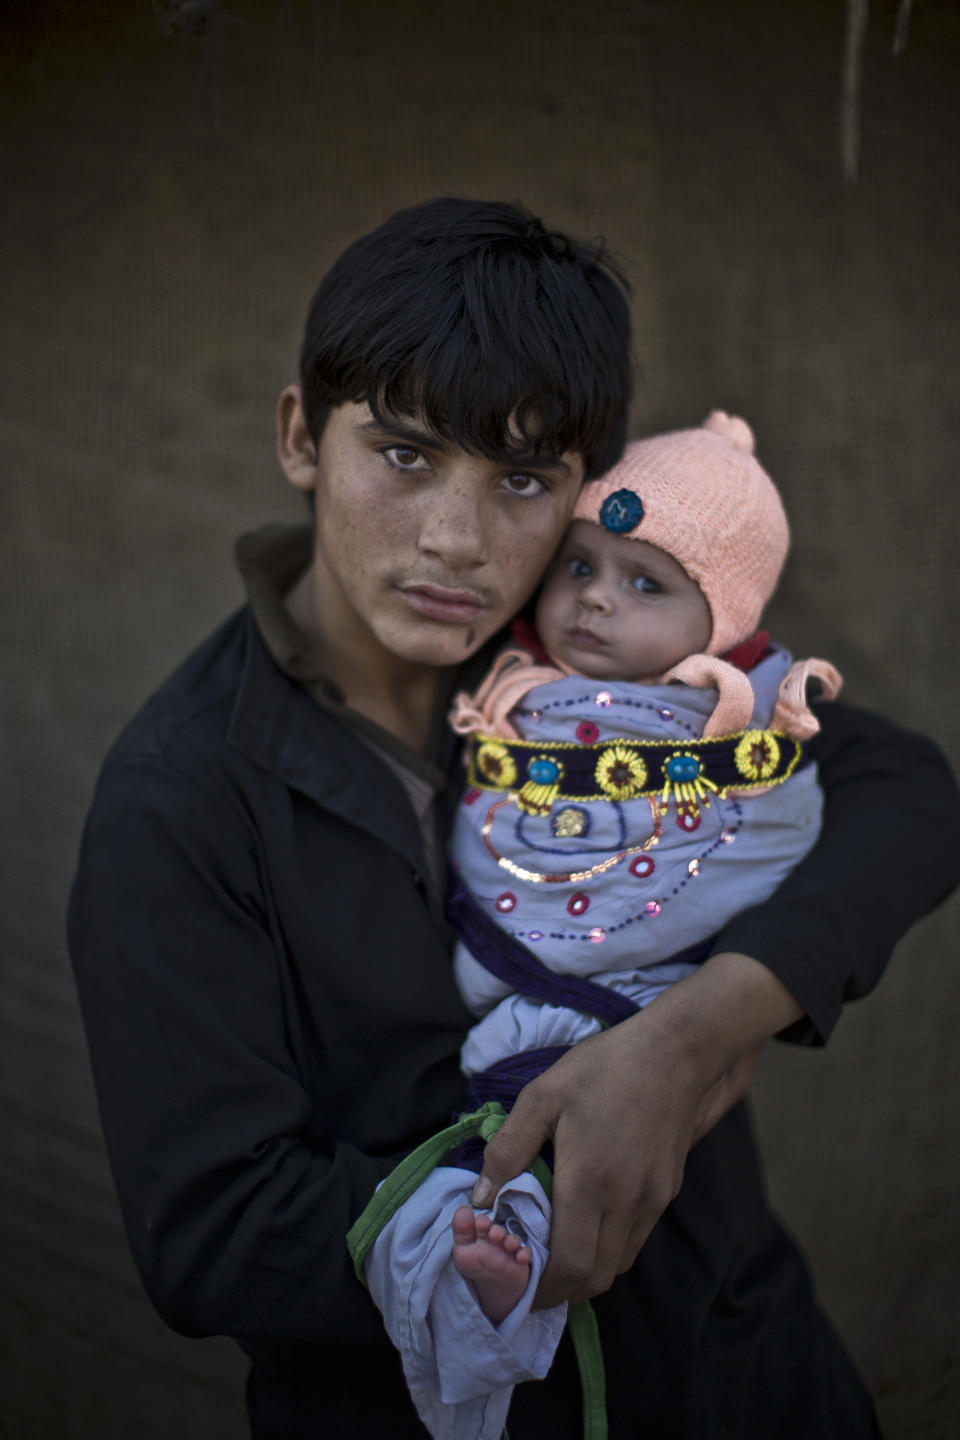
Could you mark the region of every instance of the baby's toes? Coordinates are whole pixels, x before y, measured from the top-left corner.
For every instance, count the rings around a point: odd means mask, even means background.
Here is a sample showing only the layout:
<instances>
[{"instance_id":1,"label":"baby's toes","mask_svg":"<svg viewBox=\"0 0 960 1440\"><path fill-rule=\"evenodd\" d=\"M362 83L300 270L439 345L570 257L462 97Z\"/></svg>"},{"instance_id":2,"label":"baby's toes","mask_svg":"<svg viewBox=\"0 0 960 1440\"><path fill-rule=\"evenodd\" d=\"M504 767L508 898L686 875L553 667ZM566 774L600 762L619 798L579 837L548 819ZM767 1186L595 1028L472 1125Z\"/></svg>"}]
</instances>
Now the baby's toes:
<instances>
[{"instance_id":1,"label":"baby's toes","mask_svg":"<svg viewBox=\"0 0 960 1440\"><path fill-rule=\"evenodd\" d=\"M468 1245L474 1243L477 1237L477 1218L471 1207L467 1205L461 1205L455 1211L452 1218L452 1228L454 1245Z\"/></svg>"}]
</instances>

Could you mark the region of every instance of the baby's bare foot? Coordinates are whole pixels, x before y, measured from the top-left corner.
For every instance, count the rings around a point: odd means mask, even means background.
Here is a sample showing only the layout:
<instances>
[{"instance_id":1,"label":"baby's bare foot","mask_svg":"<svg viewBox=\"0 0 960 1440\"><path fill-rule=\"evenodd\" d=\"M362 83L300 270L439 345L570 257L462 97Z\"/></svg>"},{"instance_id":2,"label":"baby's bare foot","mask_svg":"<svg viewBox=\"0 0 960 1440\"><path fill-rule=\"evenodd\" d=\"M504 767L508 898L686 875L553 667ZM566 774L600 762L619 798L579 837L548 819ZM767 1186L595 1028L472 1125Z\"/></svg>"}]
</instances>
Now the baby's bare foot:
<instances>
[{"instance_id":1,"label":"baby's bare foot","mask_svg":"<svg viewBox=\"0 0 960 1440\"><path fill-rule=\"evenodd\" d=\"M516 1305L528 1285L532 1255L530 1249L501 1225L493 1222L488 1214L476 1214L470 1206L464 1205L455 1210L452 1223L454 1245L453 1258L459 1273L473 1284L481 1309L492 1324L499 1324Z\"/></svg>"}]
</instances>

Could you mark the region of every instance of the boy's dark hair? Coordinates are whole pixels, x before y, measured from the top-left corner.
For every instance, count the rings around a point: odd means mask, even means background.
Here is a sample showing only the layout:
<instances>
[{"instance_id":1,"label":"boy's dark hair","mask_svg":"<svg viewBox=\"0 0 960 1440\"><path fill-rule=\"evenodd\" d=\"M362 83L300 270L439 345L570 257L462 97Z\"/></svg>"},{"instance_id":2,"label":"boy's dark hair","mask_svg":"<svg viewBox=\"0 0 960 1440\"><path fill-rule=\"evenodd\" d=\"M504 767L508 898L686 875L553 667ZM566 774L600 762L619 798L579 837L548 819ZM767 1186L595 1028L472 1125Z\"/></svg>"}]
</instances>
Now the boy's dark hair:
<instances>
[{"instance_id":1,"label":"boy's dark hair","mask_svg":"<svg viewBox=\"0 0 960 1440\"><path fill-rule=\"evenodd\" d=\"M539 219L510 204L443 197L405 209L348 247L326 275L310 304L300 362L303 410L316 445L330 408L347 401L367 402L378 420L418 412L432 431L467 450L498 458L523 453L576 451L584 457L587 478L601 474L618 459L625 443L630 381L628 282L600 243L584 243L545 228ZM523 438L511 438L511 420Z\"/></svg>"}]
</instances>

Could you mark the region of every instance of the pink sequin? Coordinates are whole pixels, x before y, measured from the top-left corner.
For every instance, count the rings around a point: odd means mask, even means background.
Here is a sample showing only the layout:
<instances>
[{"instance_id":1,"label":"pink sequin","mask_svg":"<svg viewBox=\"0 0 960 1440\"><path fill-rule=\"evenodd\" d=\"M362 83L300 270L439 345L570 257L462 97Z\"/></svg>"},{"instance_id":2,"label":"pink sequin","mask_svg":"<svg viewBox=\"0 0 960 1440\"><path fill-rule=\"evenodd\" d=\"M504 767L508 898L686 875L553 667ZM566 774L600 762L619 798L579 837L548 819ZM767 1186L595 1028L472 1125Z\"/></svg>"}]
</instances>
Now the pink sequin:
<instances>
[{"instance_id":1,"label":"pink sequin","mask_svg":"<svg viewBox=\"0 0 960 1440\"><path fill-rule=\"evenodd\" d=\"M652 918L658 916L661 912L661 904L657 901L648 901L643 910L644 915Z\"/></svg>"},{"instance_id":2,"label":"pink sequin","mask_svg":"<svg viewBox=\"0 0 960 1440\"><path fill-rule=\"evenodd\" d=\"M602 943L606 937L606 933L604 929L600 927L594 927L588 934L589 939L592 943L597 944Z\"/></svg>"},{"instance_id":3,"label":"pink sequin","mask_svg":"<svg viewBox=\"0 0 960 1440\"><path fill-rule=\"evenodd\" d=\"M695 858L688 863L688 874L692 877L699 875L701 866L699 859Z\"/></svg>"},{"instance_id":4,"label":"pink sequin","mask_svg":"<svg viewBox=\"0 0 960 1440\"><path fill-rule=\"evenodd\" d=\"M595 697L595 704L601 708L608 708L612 702L612 697L610 693L606 691L599 691Z\"/></svg>"},{"instance_id":5,"label":"pink sequin","mask_svg":"<svg viewBox=\"0 0 960 1440\"><path fill-rule=\"evenodd\" d=\"M730 844L734 842L736 838L736 832L732 829L725 829L721 832L720 839L724 844Z\"/></svg>"}]
</instances>

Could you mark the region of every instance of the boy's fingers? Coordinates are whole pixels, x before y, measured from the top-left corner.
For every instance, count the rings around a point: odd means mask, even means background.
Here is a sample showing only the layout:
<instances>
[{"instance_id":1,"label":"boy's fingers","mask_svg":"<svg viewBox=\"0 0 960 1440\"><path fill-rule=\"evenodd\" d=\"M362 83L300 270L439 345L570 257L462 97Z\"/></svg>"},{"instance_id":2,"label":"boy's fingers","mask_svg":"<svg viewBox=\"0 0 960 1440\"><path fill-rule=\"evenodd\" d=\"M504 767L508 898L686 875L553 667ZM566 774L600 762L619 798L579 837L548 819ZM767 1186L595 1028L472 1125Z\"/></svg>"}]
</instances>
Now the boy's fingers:
<instances>
[{"instance_id":1,"label":"boy's fingers","mask_svg":"<svg viewBox=\"0 0 960 1440\"><path fill-rule=\"evenodd\" d=\"M471 1194L471 1204L478 1208L490 1206L498 1190L505 1184L528 1169L544 1144L551 1136L543 1119L528 1101L525 1105L523 1091L508 1118L486 1145L484 1152L483 1167Z\"/></svg>"},{"instance_id":2,"label":"boy's fingers","mask_svg":"<svg viewBox=\"0 0 960 1440\"><path fill-rule=\"evenodd\" d=\"M549 1308L573 1297L586 1285L595 1272L599 1239L603 1220L603 1207L568 1206L563 1204L562 1189L552 1214L550 1256L537 1289L536 1304L537 1308Z\"/></svg>"}]
</instances>

